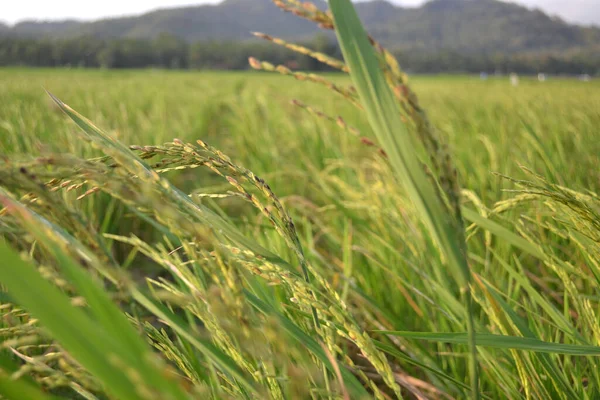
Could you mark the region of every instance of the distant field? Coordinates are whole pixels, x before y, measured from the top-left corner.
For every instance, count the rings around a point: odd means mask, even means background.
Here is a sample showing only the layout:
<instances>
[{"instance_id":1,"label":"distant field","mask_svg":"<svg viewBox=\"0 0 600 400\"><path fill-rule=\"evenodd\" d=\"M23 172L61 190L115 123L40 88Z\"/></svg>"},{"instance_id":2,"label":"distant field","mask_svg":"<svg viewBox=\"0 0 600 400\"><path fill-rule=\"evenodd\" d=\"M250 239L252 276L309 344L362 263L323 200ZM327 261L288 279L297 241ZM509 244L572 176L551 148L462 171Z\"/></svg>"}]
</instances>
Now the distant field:
<instances>
[{"instance_id":1,"label":"distant field","mask_svg":"<svg viewBox=\"0 0 600 400\"><path fill-rule=\"evenodd\" d=\"M127 144L161 144L174 138L185 140L202 139L232 155L237 162L258 173L296 174L302 170L301 157L311 157L319 166L328 161L368 153L357 139L291 105L291 99L297 99L332 116L340 115L365 136L370 136L364 117L339 96L320 86L296 81L289 77L261 73L49 70L0 69L0 144L3 153L22 153L39 152L39 145L62 151L87 152L88 146L72 142L73 126L52 108L44 88L104 129L111 132ZM463 184L489 201L500 200L499 182L490 172L519 176L519 163L545 175L551 173L580 188L595 190L600 184L596 170L600 144L597 136L600 123L600 79L587 83L571 79L554 79L541 83L531 78L522 78L519 87L511 87L506 77L481 81L478 77L456 76L413 77L411 82L434 123L449 140L460 169ZM348 78L331 75L334 81L349 82ZM278 188L286 193L295 191L286 185Z\"/></svg>"},{"instance_id":2,"label":"distant field","mask_svg":"<svg viewBox=\"0 0 600 400\"><path fill-rule=\"evenodd\" d=\"M91 158L102 154L73 135L77 128L50 102L44 88L120 141L130 145L159 145L177 138L187 143L200 139L223 151L235 162L263 178L289 211L309 262L349 304L358 324L366 330L387 329L420 332L464 332L463 305L455 300L457 293L440 258L383 157L361 137L374 139L363 113L326 88L282 76L259 73L0 69L0 155L22 160L58 152ZM584 193L600 193L600 80L590 82L553 78L543 83L524 77L516 88L505 78L482 79L467 76L417 76L410 82L435 126L449 142L464 190L463 205L487 216L498 201L514 198L515 183L493 173L520 179L533 179L520 168L525 166L551 182ZM598 237L584 229L576 234L569 229L582 223L566 211L556 212L561 201L543 208L542 201L522 198L523 204L506 204L492 218L515 232L520 232L549 256L542 262L495 236L469 229L469 258L474 276L477 331L526 336L528 331L516 329L518 317L541 341L598 345L600 340L597 330L598 294L594 258L575 243L594 243ZM551 354L546 358L527 352L480 347L482 392L491 398L599 398L597 375L600 363L596 358ZM244 200L227 194L233 187L203 167L165 173L185 193L201 194L199 200L236 225L246 235L277 254L294 258L285 241L269 228L269 221ZM437 398L446 398L441 393L464 399L465 389L456 383L466 382L465 347L402 338L385 342L415 362L387 355L399 365L398 376L414 376L428 385L417 387ZM134 233L148 242L162 237L118 202L101 193L76 202L73 195L65 194L66 202L87 217L100 233L128 235ZM296 300L276 283L260 284L240 272L254 293L271 293L278 308L307 331L310 308L289 312ZM146 258L130 253L130 245L109 241L118 262L137 277L160 268ZM290 103L293 98L344 121L361 132L357 135ZM515 308L515 320L507 322L498 298ZM291 398L308 398L301 388L287 388ZM328 78L341 85L349 84L349 78L331 74ZM273 346L270 351L279 355L288 350ZM211 380L201 373L189 381ZM211 274L226 274L212 264ZM587 223L598 223L592 210ZM360 360L352 346L346 352ZM321 383L317 377L310 384L318 387ZM199 274L210 283L213 276ZM315 359L300 358L310 365Z\"/></svg>"}]
</instances>

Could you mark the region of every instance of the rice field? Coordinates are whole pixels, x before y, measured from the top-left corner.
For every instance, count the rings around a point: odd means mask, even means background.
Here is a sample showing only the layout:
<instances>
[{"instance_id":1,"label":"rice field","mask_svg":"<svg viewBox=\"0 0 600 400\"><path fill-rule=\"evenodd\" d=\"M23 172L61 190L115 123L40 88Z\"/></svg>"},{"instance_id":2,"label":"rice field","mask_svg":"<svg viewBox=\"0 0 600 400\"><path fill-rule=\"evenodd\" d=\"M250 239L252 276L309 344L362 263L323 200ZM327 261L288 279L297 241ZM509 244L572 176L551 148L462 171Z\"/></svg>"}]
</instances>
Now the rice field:
<instances>
[{"instance_id":1,"label":"rice field","mask_svg":"<svg viewBox=\"0 0 600 400\"><path fill-rule=\"evenodd\" d=\"M506 77L414 76L408 81L456 165L464 220L472 306L468 312L464 291L394 168L392 153L379 142L364 112L325 86L270 73L0 69L0 196L6 208L0 218L0 233L29 262L14 277L0 272L0 281L9 287L2 300L2 395L12 399L7 381L25 374L27 390L44 389L36 395L91 399L166 398L373 398L442 399L467 397L471 389L466 313L472 316L477 335L478 391L482 398L589 399L600 398L600 213L600 164L600 83L552 77L546 83L523 77L515 88ZM90 120L104 135L51 99L46 90ZM351 85L349 77L334 73L324 77L340 87ZM24 261L5 255L3 270ZM43 314L52 303L57 315ZM60 293L69 295L70 302L59 302ZM419 150L414 152L423 161L429 156Z\"/></svg>"},{"instance_id":2,"label":"rice field","mask_svg":"<svg viewBox=\"0 0 600 400\"><path fill-rule=\"evenodd\" d=\"M52 104L45 90L54 94L97 125L126 144L159 145L177 138L185 141L204 140L228 154L238 163L262 176L268 176L283 196L298 194L298 182L290 182L290 176L306 180L310 173L302 166L307 163L321 171L328 165L350 159L354 162L369 162L374 152L353 134L292 104L295 99L330 116L340 116L363 136L370 137L367 119L342 97L323 87L272 74L222 72L119 71L0 69L1 143L3 154L40 154L46 151L68 152L83 156L95 155L90 146L73 140L75 127ZM511 87L507 77L491 78L485 81L469 76L415 76L409 80L435 125L447 139L460 173L461 185L477 194L487 206L510 196L500 191L513 185L491 174L498 173L517 178L522 176L521 165L569 187L597 191L599 182L595 172L600 144L596 138L600 105L600 81L584 82L566 78L558 78L542 83L532 78L522 78L518 87ZM341 75L331 74L331 80L348 84L351 80ZM331 169L331 174L339 174L345 166Z\"/></svg>"}]
</instances>

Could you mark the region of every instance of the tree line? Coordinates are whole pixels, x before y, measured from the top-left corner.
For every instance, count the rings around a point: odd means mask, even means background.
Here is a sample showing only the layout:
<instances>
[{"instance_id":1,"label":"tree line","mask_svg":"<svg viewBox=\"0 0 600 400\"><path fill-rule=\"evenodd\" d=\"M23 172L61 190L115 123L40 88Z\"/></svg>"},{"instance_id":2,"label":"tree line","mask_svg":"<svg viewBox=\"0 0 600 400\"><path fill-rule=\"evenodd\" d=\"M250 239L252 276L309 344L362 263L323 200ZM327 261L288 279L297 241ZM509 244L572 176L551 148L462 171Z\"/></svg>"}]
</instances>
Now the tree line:
<instances>
[{"instance_id":1,"label":"tree line","mask_svg":"<svg viewBox=\"0 0 600 400\"><path fill-rule=\"evenodd\" d=\"M247 58L251 56L277 64L283 64L302 70L328 70L326 66L309 57L265 41L202 41L190 43L170 34L160 34L154 40L140 39L118 39L104 40L92 37L82 37L66 39L48 39L13 37L0 37L0 66L111 68L143 68L244 70L248 68ZM532 53L502 54L467 54L452 50L430 51L404 49L393 51L406 71L422 73L443 73L456 72L473 73L486 72L515 73L581 74L600 75L600 52L574 52L564 55ZM300 44L333 57L341 58L341 52L337 45L327 36L317 36Z\"/></svg>"}]
</instances>

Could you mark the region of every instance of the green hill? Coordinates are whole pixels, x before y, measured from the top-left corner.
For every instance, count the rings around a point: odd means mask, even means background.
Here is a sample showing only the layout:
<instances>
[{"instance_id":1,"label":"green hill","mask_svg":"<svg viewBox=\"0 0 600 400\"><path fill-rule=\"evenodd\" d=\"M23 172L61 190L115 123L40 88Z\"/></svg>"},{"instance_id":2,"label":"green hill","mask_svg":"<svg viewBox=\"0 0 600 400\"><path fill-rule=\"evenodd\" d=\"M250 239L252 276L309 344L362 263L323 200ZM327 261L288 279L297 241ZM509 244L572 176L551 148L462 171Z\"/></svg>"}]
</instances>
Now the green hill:
<instances>
[{"instance_id":1,"label":"green hill","mask_svg":"<svg viewBox=\"0 0 600 400\"><path fill-rule=\"evenodd\" d=\"M450 49L471 53L492 51L499 52L560 51L574 48L592 46L600 41L600 29L592 29L568 24L559 19L550 17L538 10L530 10L519 5L492 0L434 0L418 8L395 13L393 18L384 24L370 26L370 31L384 42L400 47L431 49Z\"/></svg>"},{"instance_id":2,"label":"green hill","mask_svg":"<svg viewBox=\"0 0 600 400\"><path fill-rule=\"evenodd\" d=\"M600 42L600 28L594 28L572 25L536 10L532 10L515 4L492 0L433 0L417 8L402 8L382 0L356 4L359 12L368 29L389 47L396 49L422 49L431 50L444 49L467 53L565 52L597 49ZM59 22L42 22L28 21L20 23L9 29L0 27L0 33L21 36L63 38L67 37L88 36L104 39L119 38L153 39L162 33L169 33L190 42L204 40L242 40L251 38L250 32L257 30L286 38L304 38L314 35L317 31L313 24L281 11L268 0L226 0L220 4L156 10L139 16L105 19L92 22L65 21ZM318 6L325 7L325 3L319 2Z\"/></svg>"}]
</instances>

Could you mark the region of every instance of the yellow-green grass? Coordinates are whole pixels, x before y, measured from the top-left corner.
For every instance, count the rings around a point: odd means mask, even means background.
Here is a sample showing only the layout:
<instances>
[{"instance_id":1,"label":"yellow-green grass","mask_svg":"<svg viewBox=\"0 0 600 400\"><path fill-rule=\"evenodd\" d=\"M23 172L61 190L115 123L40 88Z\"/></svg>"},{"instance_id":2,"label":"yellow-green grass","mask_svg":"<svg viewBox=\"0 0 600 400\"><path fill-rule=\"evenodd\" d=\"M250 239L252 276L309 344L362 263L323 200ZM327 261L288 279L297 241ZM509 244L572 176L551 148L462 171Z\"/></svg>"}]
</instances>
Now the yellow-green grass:
<instances>
[{"instance_id":1,"label":"yellow-green grass","mask_svg":"<svg viewBox=\"0 0 600 400\"><path fill-rule=\"evenodd\" d=\"M0 69L0 154L23 162L35 156L66 152L87 158L102 155L76 135L77 127L47 98L45 88L106 132L128 145L159 145L177 138L186 143L200 139L230 155L231 159L267 181L295 223L304 254L317 275L327 280L348 304L356 324L365 331L465 332L464 308L439 253L384 158L361 137L375 140L364 113L324 87L264 73L52 70ZM468 229L469 263L474 276L475 323L477 332L530 337L546 342L592 346L600 346L598 292L594 224L596 200L571 196L552 183L582 192L599 192L598 157L600 150L600 83L557 78L544 82L524 78L516 88L504 77L486 79L464 76L413 77L409 82L440 133L449 142L464 193L463 205L526 237L534 247L529 253L515 245L514 237L503 231ZM494 339L484 338L486 345L479 348L481 393L490 398L595 398L599 395L598 360L592 356L560 355L523 351L537 348L529 342L514 350L489 348ZM405 394L423 392L436 398L435 388L459 399L467 394L467 346L443 344L414 338L373 333L380 350L386 350ZM185 193L219 194L202 198L202 203L212 208L242 232L266 248L290 261L293 252L264 216L241 199L227 194L232 186L208 170L196 168L164 174ZM118 243L113 235L136 235L149 242L161 241L160 231L106 194L93 194L82 200L65 193L65 203L83 213L106 239L117 261L136 277L157 276L158 263L130 252L130 244ZM535 181L522 165L547 179L532 191L555 198L546 208L539 199L512 204L498 216L491 212L497 202L515 198L516 183L493 173ZM358 135L292 104L295 98L358 129ZM293 305L284 290L261 289L262 283L249 279L241 286L256 293L272 293L272 298ZM345 393L335 387L335 372L329 372L332 387L314 377L308 380L319 397L325 389ZM309 332L310 309L304 309L306 326L301 324L302 318L285 304L280 310ZM295 391L282 377L280 383L289 399ZM218 309L214 315L235 320L237 314ZM345 76L329 75L330 79L341 84L351 83ZM217 382L209 369L198 381ZM272 367L282 376L289 366L283 362ZM214 397L223 396L228 389L210 388ZM272 354L286 353L271 342ZM276 393L267 379L258 382ZM244 368L234 351L229 356ZM566 347L555 352L573 354ZM580 211L589 207L589 219ZM308 365L303 355L293 355ZM206 266L220 265L212 259Z\"/></svg>"},{"instance_id":2,"label":"yellow-green grass","mask_svg":"<svg viewBox=\"0 0 600 400\"><path fill-rule=\"evenodd\" d=\"M258 173L301 174L300 164L303 157L309 157L321 170L326 162L370 153L354 136L339 131L330 123L322 122L289 103L295 98L333 116L340 115L351 125L370 136L364 115L327 89L282 76L260 73L214 72L117 71L0 69L0 143L3 154L25 153L38 154L45 148L84 155L90 147L73 139L73 125L53 107L43 89L52 92L95 123L127 144L161 144L176 137L185 140L204 139L234 157L237 162ZM499 77L484 81L472 76L415 76L410 81L433 122L448 139L460 171L463 186L474 191L488 202L501 200L502 181L489 173L496 172L515 177L520 176L519 164L575 187L597 190L596 158L600 145L596 138L600 105L600 81L580 82L574 79L557 78L541 83L533 79L522 79L519 87L511 87L506 77ZM278 187L281 194L295 193L296 187ZM331 75L334 81L349 82L347 77Z\"/></svg>"}]
</instances>

